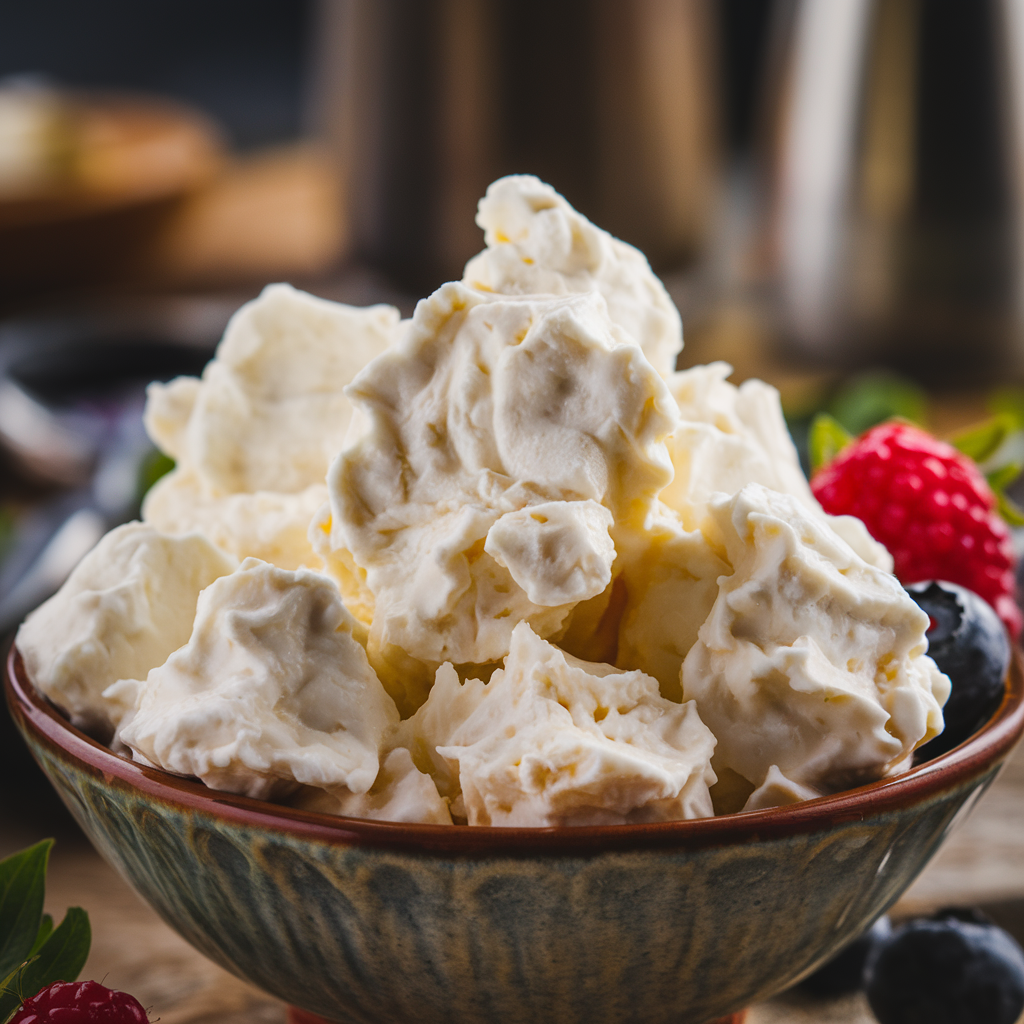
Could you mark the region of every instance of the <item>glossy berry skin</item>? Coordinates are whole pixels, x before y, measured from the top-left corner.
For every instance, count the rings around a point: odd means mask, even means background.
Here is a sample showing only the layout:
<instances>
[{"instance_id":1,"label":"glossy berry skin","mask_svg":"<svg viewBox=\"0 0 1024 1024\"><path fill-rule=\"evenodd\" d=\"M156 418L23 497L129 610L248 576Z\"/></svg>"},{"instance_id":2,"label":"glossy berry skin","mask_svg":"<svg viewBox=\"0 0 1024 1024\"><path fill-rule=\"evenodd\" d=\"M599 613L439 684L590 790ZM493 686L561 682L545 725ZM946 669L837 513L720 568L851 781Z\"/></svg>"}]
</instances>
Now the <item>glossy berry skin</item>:
<instances>
[{"instance_id":1,"label":"glossy berry skin","mask_svg":"<svg viewBox=\"0 0 1024 1024\"><path fill-rule=\"evenodd\" d=\"M929 644L928 653L951 681L952 691L943 711L945 730L917 751L917 761L928 760L955 747L973 733L994 711L1002 696L1011 655L1010 643L1000 620L988 603L969 591L950 582L931 582L906 585L907 592L931 619L932 624L927 634Z\"/></svg>"},{"instance_id":2,"label":"glossy berry skin","mask_svg":"<svg viewBox=\"0 0 1024 1024\"><path fill-rule=\"evenodd\" d=\"M891 936L875 945L869 954L865 969L865 990L871 1009L881 1024L1015 1024L1024 1008L1024 950L1004 931L994 925L975 923L950 917L940 920L914 920L894 930Z\"/></svg>"},{"instance_id":3,"label":"glossy berry skin","mask_svg":"<svg viewBox=\"0 0 1024 1024\"><path fill-rule=\"evenodd\" d=\"M144 1008L134 997L126 993L109 989L94 981L77 982L55 982L24 1002L12 1018L9 1024L148 1024L149 1019Z\"/></svg>"},{"instance_id":4,"label":"glossy berry skin","mask_svg":"<svg viewBox=\"0 0 1024 1024\"><path fill-rule=\"evenodd\" d=\"M904 584L933 579L948 579L977 593L992 605L1014 639L1019 637L1024 620L1015 602L1015 561L1009 530L996 511L996 498L975 464L960 452L910 424L892 421L873 428L841 451L837 457L814 475L810 487L828 514L851 514L861 519L873 537L893 554L896 575Z\"/></svg>"},{"instance_id":5,"label":"glossy berry skin","mask_svg":"<svg viewBox=\"0 0 1024 1024\"><path fill-rule=\"evenodd\" d=\"M821 997L834 997L862 989L865 963L870 952L877 943L889 937L893 928L888 917L882 916L871 927L820 968L801 982L799 987L810 994Z\"/></svg>"}]
</instances>

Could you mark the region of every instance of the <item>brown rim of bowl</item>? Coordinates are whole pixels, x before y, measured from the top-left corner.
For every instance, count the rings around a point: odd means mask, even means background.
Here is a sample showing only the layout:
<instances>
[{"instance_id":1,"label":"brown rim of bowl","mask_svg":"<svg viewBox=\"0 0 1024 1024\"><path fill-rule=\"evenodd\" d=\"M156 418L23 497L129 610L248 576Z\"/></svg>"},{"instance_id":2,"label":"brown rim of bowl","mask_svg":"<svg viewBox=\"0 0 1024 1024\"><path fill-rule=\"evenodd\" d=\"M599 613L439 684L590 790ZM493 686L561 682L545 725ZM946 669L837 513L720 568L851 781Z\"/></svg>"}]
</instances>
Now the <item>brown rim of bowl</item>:
<instances>
[{"instance_id":1,"label":"brown rim of bowl","mask_svg":"<svg viewBox=\"0 0 1024 1024\"><path fill-rule=\"evenodd\" d=\"M573 856L644 849L698 849L768 840L815 831L826 825L857 822L888 811L909 807L973 779L1004 760L1024 730L1024 656L1015 648L1003 700L991 719L969 739L951 751L895 777L790 806L710 818L642 824L532 828L408 824L339 817L287 807L207 788L203 783L145 767L116 754L73 727L51 703L36 692L28 677L19 651L12 645L7 661L6 684L8 705L18 726L59 759L110 784L139 791L159 801L238 824L322 842L477 857L545 854Z\"/></svg>"}]
</instances>

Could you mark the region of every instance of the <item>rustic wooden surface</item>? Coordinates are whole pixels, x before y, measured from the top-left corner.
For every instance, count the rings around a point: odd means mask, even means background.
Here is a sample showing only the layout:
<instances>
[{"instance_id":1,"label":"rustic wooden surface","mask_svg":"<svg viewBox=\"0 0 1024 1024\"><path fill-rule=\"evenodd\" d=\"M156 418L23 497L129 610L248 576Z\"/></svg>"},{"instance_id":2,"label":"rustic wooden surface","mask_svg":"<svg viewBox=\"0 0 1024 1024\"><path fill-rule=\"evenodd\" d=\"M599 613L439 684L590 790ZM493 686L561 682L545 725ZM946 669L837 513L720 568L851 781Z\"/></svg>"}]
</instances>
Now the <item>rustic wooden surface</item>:
<instances>
[{"instance_id":1,"label":"rustic wooden surface","mask_svg":"<svg viewBox=\"0 0 1024 1024\"><path fill-rule=\"evenodd\" d=\"M45 794L0 807L0 856L48 834L57 834L47 893L48 910L57 917L70 905L80 905L89 912L94 936L90 958L82 975L135 994L161 1024L286 1024L285 1006L207 961L159 919L98 856ZM922 912L944 905L981 905L1020 938L1024 936L1024 754L1020 750L959 831L955 832L898 906L896 913ZM747 1024L872 1024L874 1019L860 995L826 1002L793 992L753 1008Z\"/></svg>"}]
</instances>

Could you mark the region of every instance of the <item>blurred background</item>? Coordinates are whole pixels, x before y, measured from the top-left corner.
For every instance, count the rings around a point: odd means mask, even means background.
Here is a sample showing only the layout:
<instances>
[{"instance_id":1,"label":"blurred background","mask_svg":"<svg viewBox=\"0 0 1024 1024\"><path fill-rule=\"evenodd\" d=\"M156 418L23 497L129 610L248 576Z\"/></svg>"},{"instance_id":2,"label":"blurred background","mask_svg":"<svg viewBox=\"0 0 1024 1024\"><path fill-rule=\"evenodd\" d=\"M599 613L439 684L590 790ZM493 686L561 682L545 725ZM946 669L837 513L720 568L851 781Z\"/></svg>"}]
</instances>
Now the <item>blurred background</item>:
<instances>
[{"instance_id":1,"label":"blurred background","mask_svg":"<svg viewBox=\"0 0 1024 1024\"><path fill-rule=\"evenodd\" d=\"M534 173L548 181L593 221L644 250L682 311L687 341L679 366L725 358L739 381L756 374L777 385L798 442L813 412L828 409L854 432L896 412L946 434L982 418L991 406L1024 414L1024 3L1019 0L350 0L91 0L0 1L0 632L8 635L107 528L135 515L145 486L164 468L140 428L145 382L202 371L232 311L271 281L284 280L323 296L353 303L394 302L408 315L418 298L454 276L483 243L473 212L489 181L505 173ZM5 733L0 758L21 756Z\"/></svg>"}]
</instances>

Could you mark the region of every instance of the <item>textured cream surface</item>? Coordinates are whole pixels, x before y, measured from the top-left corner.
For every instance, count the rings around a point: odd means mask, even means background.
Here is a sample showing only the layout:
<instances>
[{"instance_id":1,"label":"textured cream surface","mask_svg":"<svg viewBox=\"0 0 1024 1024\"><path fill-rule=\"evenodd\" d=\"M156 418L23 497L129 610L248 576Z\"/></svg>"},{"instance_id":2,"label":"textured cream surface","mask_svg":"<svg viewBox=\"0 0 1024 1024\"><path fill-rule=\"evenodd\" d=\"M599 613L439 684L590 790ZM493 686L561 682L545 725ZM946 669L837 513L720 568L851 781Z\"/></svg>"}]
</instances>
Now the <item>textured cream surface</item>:
<instances>
[{"instance_id":1,"label":"textured cream surface","mask_svg":"<svg viewBox=\"0 0 1024 1024\"><path fill-rule=\"evenodd\" d=\"M230 321L215 356L199 379L187 378L150 386L145 421L153 440L177 462L191 467L214 494L250 493L260 491L295 493L323 481L331 458L343 445L352 409L342 390L368 361L388 347L399 325L399 312L392 307L378 306L361 309L317 298L283 284L267 286L258 298L242 306Z\"/></svg>"},{"instance_id":2,"label":"textured cream surface","mask_svg":"<svg viewBox=\"0 0 1024 1024\"><path fill-rule=\"evenodd\" d=\"M451 803L458 801L458 807L463 812L457 767L438 753L438 749L450 743L456 731L477 709L487 693L487 686L483 681L472 677L462 681L450 663L445 663L437 669L434 683L426 700L412 716L402 721L393 738L394 744L408 749L417 767L432 777L439 792Z\"/></svg>"},{"instance_id":3,"label":"textured cream surface","mask_svg":"<svg viewBox=\"0 0 1024 1024\"><path fill-rule=\"evenodd\" d=\"M346 391L361 410L364 430L333 464L330 473L330 549L351 555L375 601L369 651L386 685L409 684L409 659L420 663L427 687L438 663L485 664L504 658L515 623L526 620L542 636L557 633L576 602L598 595L608 583L615 546L639 531L671 471L661 439L671 429L676 409L665 386L635 345L608 320L604 302L596 292L565 297L502 298L450 283L420 304L400 344L368 366ZM555 540L562 554L552 562L536 557ZM407 696L409 711L422 702L426 688ZM389 658L396 650L402 656L392 667Z\"/></svg>"},{"instance_id":4,"label":"textured cream surface","mask_svg":"<svg viewBox=\"0 0 1024 1024\"><path fill-rule=\"evenodd\" d=\"M682 325L677 309L642 253L589 222L550 186L530 175L504 177L493 183L480 203L476 222L485 232L486 249L467 263L463 280L469 286L508 295L577 293L597 289L605 298L611 319L640 345L649 361L662 375L672 372L683 344Z\"/></svg>"},{"instance_id":5,"label":"textured cream surface","mask_svg":"<svg viewBox=\"0 0 1024 1024\"><path fill-rule=\"evenodd\" d=\"M325 483L314 484L294 494L263 491L213 496L193 471L181 467L162 477L147 493L143 506L144 519L163 532L171 534L199 531L220 547L240 559L252 556L286 569L319 566L320 560L309 541L309 524L328 496Z\"/></svg>"},{"instance_id":6,"label":"textured cream surface","mask_svg":"<svg viewBox=\"0 0 1024 1024\"><path fill-rule=\"evenodd\" d=\"M713 814L708 787L716 780L709 764L715 742L692 703L680 704L661 698L655 680L639 672L619 672L611 666L578 661L536 635L525 622L516 627L505 666L494 673L478 705L438 753L456 764L469 825L541 826L626 823L701 817Z\"/></svg>"},{"instance_id":7,"label":"textured cream surface","mask_svg":"<svg viewBox=\"0 0 1024 1024\"><path fill-rule=\"evenodd\" d=\"M757 788L763 786L773 765L792 783L827 793L876 779L901 766L908 753L942 729L941 707L949 694L949 682L926 654L928 619L893 576L865 563L849 546L796 499L750 483L735 496L712 499L707 530L733 571L721 580L718 597L682 667L683 699L696 701L701 717L718 739L714 764L733 770Z\"/></svg>"},{"instance_id":8,"label":"textured cream surface","mask_svg":"<svg viewBox=\"0 0 1024 1024\"><path fill-rule=\"evenodd\" d=\"M393 748L382 760L380 771L372 787L364 793L354 793L345 789L328 790L305 788L291 803L298 808L349 817L411 823L453 824L447 803L441 798L429 774L420 771L413 762L410 751L402 747Z\"/></svg>"},{"instance_id":9,"label":"textured cream surface","mask_svg":"<svg viewBox=\"0 0 1024 1024\"><path fill-rule=\"evenodd\" d=\"M167 384L152 384L148 390L145 424L154 442L177 462L176 470L159 481L148 494L143 509L144 519L169 534L197 529L240 558L254 556L288 569L321 564L307 538L310 519L326 498L324 483L330 461L342 447L352 418L352 405L342 390L368 361L386 349L399 333L399 311L386 305L361 309L317 298L283 284L271 285L233 316L214 357L200 378L179 378Z\"/></svg>"},{"instance_id":10,"label":"textured cream surface","mask_svg":"<svg viewBox=\"0 0 1024 1024\"><path fill-rule=\"evenodd\" d=\"M679 700L679 670L718 594L718 577L730 571L728 563L708 543L701 529L708 515L709 504L716 495L733 495L750 482L790 495L849 544L862 559L888 572L893 562L887 551L870 537L862 523L852 517L827 517L810 491L784 420L777 390L759 380L748 380L738 387L726 381L732 367L722 361L674 373L667 381L681 414L666 444L674 469L673 481L658 495L664 507L651 521L643 552L624 567L626 602L619 635L617 662L656 675L665 695Z\"/></svg>"},{"instance_id":11,"label":"textured cream surface","mask_svg":"<svg viewBox=\"0 0 1024 1024\"><path fill-rule=\"evenodd\" d=\"M699 628L710 613L718 594L718 578L731 572L722 552L714 550L700 529L686 530L675 516L667 511L651 520L643 550L626 568L622 578L626 600L618 632L616 664L641 670L658 679L663 695L673 700L681 700L680 670L684 659L697 638Z\"/></svg>"},{"instance_id":12,"label":"textured cream surface","mask_svg":"<svg viewBox=\"0 0 1024 1024\"><path fill-rule=\"evenodd\" d=\"M721 361L674 373L667 381L680 410L680 419L667 443L674 470L673 482L661 493L661 500L678 513L687 529L695 529L703 516L712 493L734 494L747 483L758 483L796 498L807 508L826 518L832 527L864 560L891 573L893 565L892 558L882 545L872 539L861 522L851 516L832 517L825 514L811 492L785 421L777 389L754 378L737 387L726 380L733 368Z\"/></svg>"},{"instance_id":13,"label":"textured cream surface","mask_svg":"<svg viewBox=\"0 0 1024 1024\"><path fill-rule=\"evenodd\" d=\"M364 649L352 635L357 623L344 607L334 585L325 577L307 570L289 571L249 558L234 573L220 578L200 596L190 640L143 679L125 679L108 690L108 695L133 707L118 734L135 759L179 774L197 776L211 787L258 797L282 797L302 784L327 789L342 787L356 794L368 791L377 777L384 738L398 723L398 713L369 666Z\"/></svg>"},{"instance_id":14,"label":"textured cream surface","mask_svg":"<svg viewBox=\"0 0 1024 1024\"><path fill-rule=\"evenodd\" d=\"M805 480L774 388L756 380L733 386L725 362L672 371L683 340L679 315L641 253L594 226L538 179L519 175L494 182L478 208L487 248L403 322L390 306L354 309L275 284L237 312L203 377L151 386L145 425L178 466L147 495L142 526L133 562L120 540L107 575L92 568L28 621L18 637L33 677L80 720L109 733L115 725L139 759L223 788L350 816L412 821L521 825L663 820L738 810L802 800L903 769L913 748L938 731L948 682L924 654L926 619L889 573L893 560L856 519L825 516Z\"/></svg>"},{"instance_id":15,"label":"textured cream surface","mask_svg":"<svg viewBox=\"0 0 1024 1024\"><path fill-rule=\"evenodd\" d=\"M103 697L103 690L121 678L143 677L189 639L200 591L235 568L237 562L197 533L170 538L137 521L113 529L83 558L56 595L30 614L18 631L16 642L34 686L70 714L75 725L107 734L124 713L121 703Z\"/></svg>"}]
</instances>

